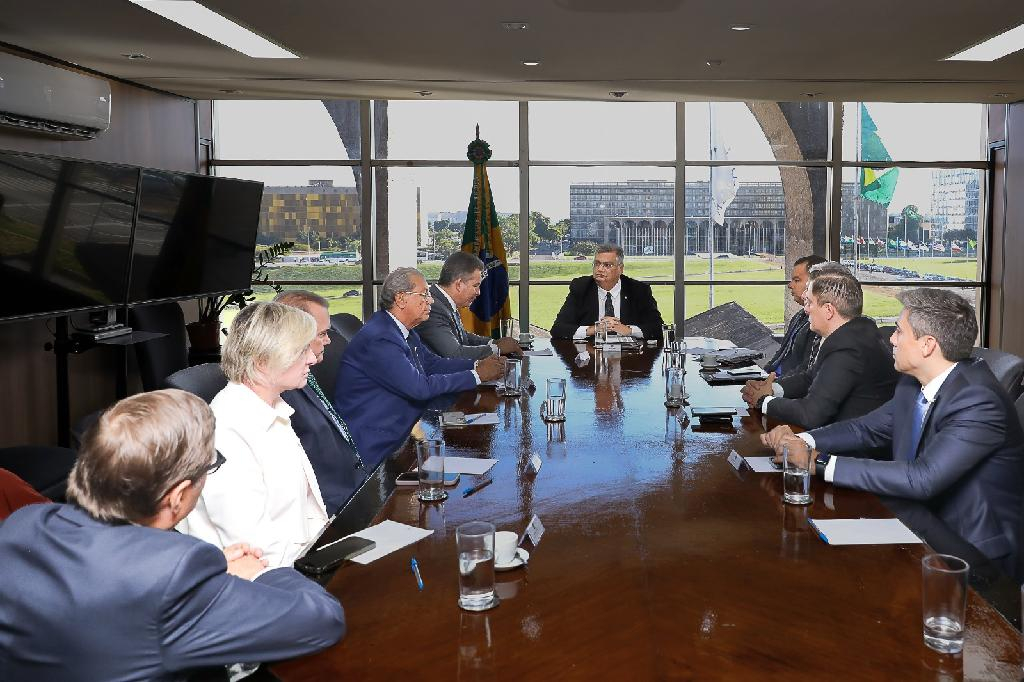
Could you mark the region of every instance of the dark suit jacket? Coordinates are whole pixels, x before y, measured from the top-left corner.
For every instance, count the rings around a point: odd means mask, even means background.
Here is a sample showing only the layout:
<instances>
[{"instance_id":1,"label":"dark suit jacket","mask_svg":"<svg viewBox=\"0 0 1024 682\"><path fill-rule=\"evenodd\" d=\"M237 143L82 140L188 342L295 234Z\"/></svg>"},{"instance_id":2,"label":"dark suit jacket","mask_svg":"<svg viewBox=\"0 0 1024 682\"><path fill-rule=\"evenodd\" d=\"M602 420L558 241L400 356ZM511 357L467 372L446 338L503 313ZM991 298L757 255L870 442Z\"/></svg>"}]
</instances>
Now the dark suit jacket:
<instances>
[{"instance_id":1,"label":"dark suit jacket","mask_svg":"<svg viewBox=\"0 0 1024 682\"><path fill-rule=\"evenodd\" d=\"M571 281L567 297L560 310L551 329L552 336L556 338L572 338L578 327L592 325L599 319L599 312L597 291L598 287L592 276L582 276ZM624 324L637 326L641 329L645 338L660 338L663 321L649 285L623 275L621 279L620 321Z\"/></svg>"},{"instance_id":2,"label":"dark suit jacket","mask_svg":"<svg viewBox=\"0 0 1024 682\"><path fill-rule=\"evenodd\" d=\"M765 366L765 370L769 372L775 371L778 377L788 376L805 371L808 367L809 356L813 341L818 336L810 328L808 315L804 310L800 310L791 319L778 352Z\"/></svg>"},{"instance_id":3,"label":"dark suit jacket","mask_svg":"<svg viewBox=\"0 0 1024 682\"><path fill-rule=\"evenodd\" d=\"M491 356L493 352L489 344L491 338L467 332L457 320L458 311L453 309L445 295L437 285L431 285L430 290L433 297L429 318L415 328L422 341L441 357L452 358L481 359Z\"/></svg>"},{"instance_id":4,"label":"dark suit jacket","mask_svg":"<svg viewBox=\"0 0 1024 682\"><path fill-rule=\"evenodd\" d=\"M447 359L439 357L424 345L415 331L410 331L408 344L396 323L386 311L377 311L351 340L343 356L338 375L334 398L335 407L346 422L367 466L372 470L400 446L432 399L447 393L476 388L476 379L472 372L474 361L466 359ZM413 347L419 362L414 360Z\"/></svg>"},{"instance_id":5,"label":"dark suit jacket","mask_svg":"<svg viewBox=\"0 0 1024 682\"><path fill-rule=\"evenodd\" d=\"M0 583L0 680L182 680L188 669L295 657L330 646L345 633L344 613L339 603L321 587L287 567L268 571L252 582L226 574L226 559L219 548L187 535L132 525L111 525L98 521L79 508L68 505L42 504L22 508L0 525L0 554L3 558L3 579Z\"/></svg>"},{"instance_id":6,"label":"dark suit jacket","mask_svg":"<svg viewBox=\"0 0 1024 682\"><path fill-rule=\"evenodd\" d=\"M862 415L882 405L892 397L898 376L894 368L892 348L882 337L872 319L865 317L859 317L850 320L822 341L815 364L805 371L778 380L787 397L773 399L767 404L766 413L772 418L809 429Z\"/></svg>"},{"instance_id":7,"label":"dark suit jacket","mask_svg":"<svg viewBox=\"0 0 1024 682\"><path fill-rule=\"evenodd\" d=\"M812 431L817 449L837 453L891 444L894 461L888 462L842 457L836 461L834 483L879 494L924 501L931 511L992 560L1017 554L1024 474L1024 434L1012 403L985 363L975 360L961 361L941 386L928 414L916 452L910 443L914 404L922 387L913 377L903 376L891 401L863 417Z\"/></svg>"},{"instance_id":8,"label":"dark suit jacket","mask_svg":"<svg viewBox=\"0 0 1024 682\"><path fill-rule=\"evenodd\" d=\"M345 504L366 478L368 473L358 462L354 448L345 438L324 405L308 385L301 389L286 391L281 396L295 411L291 418L291 423L314 470L328 514L332 515Z\"/></svg>"}]
</instances>

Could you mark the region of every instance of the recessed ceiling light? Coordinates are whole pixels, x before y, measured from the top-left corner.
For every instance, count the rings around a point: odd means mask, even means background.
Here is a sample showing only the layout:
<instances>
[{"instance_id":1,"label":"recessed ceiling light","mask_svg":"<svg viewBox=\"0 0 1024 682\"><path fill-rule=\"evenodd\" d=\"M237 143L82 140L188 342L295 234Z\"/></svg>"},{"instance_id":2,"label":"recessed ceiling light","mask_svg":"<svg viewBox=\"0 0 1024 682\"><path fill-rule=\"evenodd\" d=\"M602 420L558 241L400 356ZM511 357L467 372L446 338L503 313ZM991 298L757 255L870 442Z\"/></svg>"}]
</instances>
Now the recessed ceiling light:
<instances>
[{"instance_id":1,"label":"recessed ceiling light","mask_svg":"<svg viewBox=\"0 0 1024 682\"><path fill-rule=\"evenodd\" d=\"M723 62L719 59L710 59L706 61L706 65L712 68L721 66Z\"/></svg>"},{"instance_id":2,"label":"recessed ceiling light","mask_svg":"<svg viewBox=\"0 0 1024 682\"><path fill-rule=\"evenodd\" d=\"M151 58L147 55L141 52L139 53L122 53L121 57L122 56L130 60L146 60Z\"/></svg>"},{"instance_id":3,"label":"recessed ceiling light","mask_svg":"<svg viewBox=\"0 0 1024 682\"><path fill-rule=\"evenodd\" d=\"M222 89L218 91L224 94L241 94L241 90L235 89Z\"/></svg>"},{"instance_id":4,"label":"recessed ceiling light","mask_svg":"<svg viewBox=\"0 0 1024 682\"><path fill-rule=\"evenodd\" d=\"M1007 98L1012 94L1010 93L1002 92L1001 92L994 93L993 97L1003 98Z\"/></svg>"},{"instance_id":5,"label":"recessed ceiling light","mask_svg":"<svg viewBox=\"0 0 1024 682\"><path fill-rule=\"evenodd\" d=\"M253 58L299 58L295 54L278 46L261 36L192 0L129 0L134 4Z\"/></svg>"},{"instance_id":6,"label":"recessed ceiling light","mask_svg":"<svg viewBox=\"0 0 1024 682\"><path fill-rule=\"evenodd\" d=\"M628 91L612 91L608 94L616 98L621 98L628 94Z\"/></svg>"},{"instance_id":7,"label":"recessed ceiling light","mask_svg":"<svg viewBox=\"0 0 1024 682\"><path fill-rule=\"evenodd\" d=\"M531 67L538 66L542 63L541 62L536 60L525 60L521 62L525 66L529 66Z\"/></svg>"},{"instance_id":8,"label":"recessed ceiling light","mask_svg":"<svg viewBox=\"0 0 1024 682\"><path fill-rule=\"evenodd\" d=\"M749 24L737 24L730 26L731 30L740 32L747 31L753 29L753 25Z\"/></svg>"},{"instance_id":9,"label":"recessed ceiling light","mask_svg":"<svg viewBox=\"0 0 1024 682\"><path fill-rule=\"evenodd\" d=\"M947 61L994 61L1014 52L1024 49L1024 23L1014 28L946 58Z\"/></svg>"},{"instance_id":10,"label":"recessed ceiling light","mask_svg":"<svg viewBox=\"0 0 1024 682\"><path fill-rule=\"evenodd\" d=\"M426 97L432 95L433 93L432 91L426 90L419 90L414 93L422 97Z\"/></svg>"},{"instance_id":11,"label":"recessed ceiling light","mask_svg":"<svg viewBox=\"0 0 1024 682\"><path fill-rule=\"evenodd\" d=\"M515 21L511 21L507 22L502 22L502 26L505 30L514 31L523 31L528 30L529 26L527 22Z\"/></svg>"},{"instance_id":12,"label":"recessed ceiling light","mask_svg":"<svg viewBox=\"0 0 1024 682\"><path fill-rule=\"evenodd\" d=\"M821 96L824 93L820 92L806 92L801 94L804 95L802 96L809 98L813 98Z\"/></svg>"}]
</instances>

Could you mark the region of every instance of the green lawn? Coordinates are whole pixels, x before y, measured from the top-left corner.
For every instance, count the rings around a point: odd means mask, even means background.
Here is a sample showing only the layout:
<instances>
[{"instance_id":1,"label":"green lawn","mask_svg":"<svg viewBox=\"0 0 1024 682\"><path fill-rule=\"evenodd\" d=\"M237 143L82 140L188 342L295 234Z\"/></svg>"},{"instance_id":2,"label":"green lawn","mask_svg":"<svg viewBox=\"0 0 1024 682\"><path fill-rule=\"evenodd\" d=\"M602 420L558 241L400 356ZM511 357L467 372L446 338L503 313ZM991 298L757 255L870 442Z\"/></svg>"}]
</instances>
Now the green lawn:
<instances>
[{"instance_id":1,"label":"green lawn","mask_svg":"<svg viewBox=\"0 0 1024 682\"><path fill-rule=\"evenodd\" d=\"M921 258L890 258L862 259L862 262L894 267L901 267L916 271L921 274L937 274L954 277L958 277L967 280L974 280L979 277L978 264L976 259L932 257L923 257Z\"/></svg>"}]
</instances>

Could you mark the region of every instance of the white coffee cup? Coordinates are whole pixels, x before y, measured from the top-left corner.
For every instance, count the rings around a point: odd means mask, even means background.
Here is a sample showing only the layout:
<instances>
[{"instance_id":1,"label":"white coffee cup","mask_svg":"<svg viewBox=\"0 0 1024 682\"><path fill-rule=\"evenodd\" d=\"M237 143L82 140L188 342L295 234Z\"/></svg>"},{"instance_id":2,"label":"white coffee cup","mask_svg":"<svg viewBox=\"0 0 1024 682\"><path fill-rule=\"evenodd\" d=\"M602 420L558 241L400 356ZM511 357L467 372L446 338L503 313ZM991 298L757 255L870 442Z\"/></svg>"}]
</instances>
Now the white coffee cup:
<instances>
[{"instance_id":1,"label":"white coffee cup","mask_svg":"<svg viewBox=\"0 0 1024 682\"><path fill-rule=\"evenodd\" d=\"M708 369L715 368L719 365L716 357L710 356L703 356L701 360L701 366Z\"/></svg>"},{"instance_id":2,"label":"white coffee cup","mask_svg":"<svg viewBox=\"0 0 1024 682\"><path fill-rule=\"evenodd\" d=\"M511 531L500 531L495 534L495 561L497 565L506 565L512 562L516 556L518 541L518 534Z\"/></svg>"}]
</instances>

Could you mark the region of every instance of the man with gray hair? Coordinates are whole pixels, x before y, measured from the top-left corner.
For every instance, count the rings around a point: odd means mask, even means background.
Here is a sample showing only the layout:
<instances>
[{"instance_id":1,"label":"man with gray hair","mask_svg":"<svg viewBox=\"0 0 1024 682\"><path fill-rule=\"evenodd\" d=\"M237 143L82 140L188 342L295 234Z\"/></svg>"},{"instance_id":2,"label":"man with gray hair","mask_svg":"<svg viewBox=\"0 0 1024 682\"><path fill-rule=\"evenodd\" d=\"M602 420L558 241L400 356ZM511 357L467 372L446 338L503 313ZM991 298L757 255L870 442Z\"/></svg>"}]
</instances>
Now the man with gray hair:
<instances>
[{"instance_id":1,"label":"man with gray hair","mask_svg":"<svg viewBox=\"0 0 1024 682\"><path fill-rule=\"evenodd\" d=\"M385 278L380 294L380 308L353 337L346 349L339 368L334 398L336 410L348 425L360 453L368 466L373 467L393 453L402 443L432 400L444 394L473 389L482 381L495 380L503 375L504 361L498 356L491 355L479 360L442 358L429 349L413 329L428 318L432 299L425 278L415 268L397 268Z\"/></svg>"},{"instance_id":2,"label":"man with gray hair","mask_svg":"<svg viewBox=\"0 0 1024 682\"><path fill-rule=\"evenodd\" d=\"M470 306L480 293L484 264L476 255L458 250L447 258L441 270L437 284L430 287L430 292L433 298L428 319L419 326L417 331L424 343L441 357L479 359L498 354L520 353L522 349L514 339L508 337L495 340L465 331L458 309Z\"/></svg>"},{"instance_id":3,"label":"man with gray hair","mask_svg":"<svg viewBox=\"0 0 1024 682\"><path fill-rule=\"evenodd\" d=\"M1009 396L983 360L970 358L978 327L973 309L965 299L946 289L918 288L900 294L903 309L891 338L895 367L902 375L892 400L865 416L796 435L786 427L778 427L761 438L779 453L788 445L792 456L805 462L814 457L816 473L830 483L880 494L919 501L957 533L1013 575L1017 572L1020 514L1024 484L1024 432ZM891 447L894 462L856 458L858 452L876 447Z\"/></svg>"},{"instance_id":4,"label":"man with gray hair","mask_svg":"<svg viewBox=\"0 0 1024 682\"><path fill-rule=\"evenodd\" d=\"M812 279L803 300L810 323L810 329L822 338L817 355L806 370L783 378L776 383L774 371L763 381L748 382L741 394L748 404L774 419L806 428L816 428L840 420L860 416L880 406L892 397L896 381L890 348L872 319L862 316L863 296L861 285L845 268L838 270L833 267L822 270L823 263L812 268Z\"/></svg>"},{"instance_id":5,"label":"man with gray hair","mask_svg":"<svg viewBox=\"0 0 1024 682\"><path fill-rule=\"evenodd\" d=\"M551 330L552 337L581 339L594 335L598 325L604 326L610 333L642 339L660 338L663 321L649 284L624 276L624 257L622 248L614 244L603 244L597 249L593 264L593 275L576 278L570 283L568 295L557 315Z\"/></svg>"}]
</instances>

